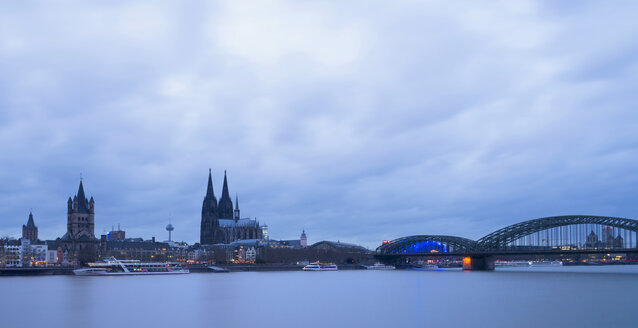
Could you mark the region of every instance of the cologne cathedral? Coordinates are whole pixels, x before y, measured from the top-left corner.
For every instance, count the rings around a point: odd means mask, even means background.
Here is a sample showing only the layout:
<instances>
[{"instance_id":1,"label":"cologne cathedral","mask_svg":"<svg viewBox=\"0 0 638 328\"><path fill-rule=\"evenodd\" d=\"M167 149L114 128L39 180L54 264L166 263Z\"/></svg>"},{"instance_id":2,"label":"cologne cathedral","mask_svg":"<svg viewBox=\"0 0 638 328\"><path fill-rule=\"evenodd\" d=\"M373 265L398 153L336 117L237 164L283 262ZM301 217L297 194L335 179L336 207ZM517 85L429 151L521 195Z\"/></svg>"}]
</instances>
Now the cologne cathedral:
<instances>
[{"instance_id":1,"label":"cologne cathedral","mask_svg":"<svg viewBox=\"0 0 638 328\"><path fill-rule=\"evenodd\" d=\"M240 218L240 213L237 196L236 198L234 210L232 201L229 194L226 172L224 172L224 178L221 198L218 202L214 194L211 171L209 169L208 185L206 195L203 201L200 238L200 244L227 244L240 239L262 239L262 231L257 220L248 218Z\"/></svg>"}]
</instances>

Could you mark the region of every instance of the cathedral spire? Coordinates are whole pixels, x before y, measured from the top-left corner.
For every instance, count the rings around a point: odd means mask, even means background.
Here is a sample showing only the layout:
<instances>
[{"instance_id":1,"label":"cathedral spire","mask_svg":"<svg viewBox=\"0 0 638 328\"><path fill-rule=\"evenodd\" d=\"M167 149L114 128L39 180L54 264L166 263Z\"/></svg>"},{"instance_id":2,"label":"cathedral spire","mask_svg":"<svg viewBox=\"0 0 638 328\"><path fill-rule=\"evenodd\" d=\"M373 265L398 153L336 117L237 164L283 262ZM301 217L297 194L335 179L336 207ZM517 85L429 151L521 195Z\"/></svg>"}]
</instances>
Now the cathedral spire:
<instances>
[{"instance_id":1,"label":"cathedral spire","mask_svg":"<svg viewBox=\"0 0 638 328\"><path fill-rule=\"evenodd\" d=\"M240 212L238 204L238 196L236 193L236 198L234 214L234 219L236 223L240 218Z\"/></svg>"},{"instance_id":2,"label":"cathedral spire","mask_svg":"<svg viewBox=\"0 0 638 328\"><path fill-rule=\"evenodd\" d=\"M214 198L214 192L212 180L212 172L210 168L209 169L209 174L208 181L207 192L206 197L210 197Z\"/></svg>"},{"instance_id":3,"label":"cathedral spire","mask_svg":"<svg viewBox=\"0 0 638 328\"><path fill-rule=\"evenodd\" d=\"M202 210L202 214L200 236L200 244L212 244L218 242L215 236L214 228L217 223L218 215L218 207L217 200L214 194L214 190L212 180L212 171L209 167L209 175L206 195L203 201Z\"/></svg>"},{"instance_id":4,"label":"cathedral spire","mask_svg":"<svg viewBox=\"0 0 638 328\"><path fill-rule=\"evenodd\" d=\"M223 186L222 195L220 199L218 209L219 207L219 219L233 219L233 206L232 201L229 195L228 185L226 171L224 173L224 179Z\"/></svg>"},{"instance_id":5,"label":"cathedral spire","mask_svg":"<svg viewBox=\"0 0 638 328\"><path fill-rule=\"evenodd\" d=\"M227 178L226 173L226 171L224 171L224 179L223 183L222 198L226 198L230 199L228 188Z\"/></svg>"}]
</instances>

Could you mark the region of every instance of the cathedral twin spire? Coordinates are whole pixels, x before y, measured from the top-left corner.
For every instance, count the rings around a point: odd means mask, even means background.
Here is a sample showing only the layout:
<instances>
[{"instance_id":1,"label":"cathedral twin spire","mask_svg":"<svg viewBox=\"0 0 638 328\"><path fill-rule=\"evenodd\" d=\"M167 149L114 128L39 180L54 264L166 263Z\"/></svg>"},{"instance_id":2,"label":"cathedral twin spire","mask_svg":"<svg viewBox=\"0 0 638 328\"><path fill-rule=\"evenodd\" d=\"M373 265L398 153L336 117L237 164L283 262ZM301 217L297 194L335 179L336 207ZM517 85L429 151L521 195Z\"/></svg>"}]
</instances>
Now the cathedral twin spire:
<instances>
[{"instance_id":1,"label":"cathedral twin spire","mask_svg":"<svg viewBox=\"0 0 638 328\"><path fill-rule=\"evenodd\" d=\"M212 180L212 172L209 168L209 173L207 191L202 210L202 215L218 219L234 219L234 212L236 212L238 213L238 203L236 198L236 207L235 211L233 209L232 199L230 198L226 171L224 173L224 177L222 194L218 203L214 194L214 190Z\"/></svg>"}]
</instances>

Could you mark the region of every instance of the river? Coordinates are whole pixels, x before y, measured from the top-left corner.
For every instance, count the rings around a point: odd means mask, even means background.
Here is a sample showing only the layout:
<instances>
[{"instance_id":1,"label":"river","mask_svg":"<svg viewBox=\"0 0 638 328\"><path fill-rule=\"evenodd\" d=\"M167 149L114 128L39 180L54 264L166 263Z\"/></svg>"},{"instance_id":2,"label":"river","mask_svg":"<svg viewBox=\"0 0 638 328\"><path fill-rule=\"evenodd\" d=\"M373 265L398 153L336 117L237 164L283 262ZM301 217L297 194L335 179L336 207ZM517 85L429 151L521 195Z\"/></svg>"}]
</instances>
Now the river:
<instances>
[{"instance_id":1,"label":"river","mask_svg":"<svg viewBox=\"0 0 638 328\"><path fill-rule=\"evenodd\" d=\"M420 271L370 271L294 272L191 273L187 275L98 277L54 276L24 277L0 277L0 327L279 327L595 327L638 327L638 320L634 312L638 299L638 266L595 266L597 267L520 268L498 269L494 272L464 272L460 270Z\"/></svg>"}]
</instances>

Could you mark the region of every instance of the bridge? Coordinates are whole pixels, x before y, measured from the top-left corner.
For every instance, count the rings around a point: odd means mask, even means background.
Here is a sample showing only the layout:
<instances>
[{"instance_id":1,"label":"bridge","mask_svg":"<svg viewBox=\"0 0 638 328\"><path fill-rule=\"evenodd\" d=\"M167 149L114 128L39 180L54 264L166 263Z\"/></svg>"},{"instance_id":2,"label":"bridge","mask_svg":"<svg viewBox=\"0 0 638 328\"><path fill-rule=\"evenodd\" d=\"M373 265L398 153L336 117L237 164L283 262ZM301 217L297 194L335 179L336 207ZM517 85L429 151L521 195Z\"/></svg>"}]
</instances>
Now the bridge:
<instances>
[{"instance_id":1,"label":"bridge","mask_svg":"<svg viewBox=\"0 0 638 328\"><path fill-rule=\"evenodd\" d=\"M442 257L463 258L463 268L469 270L493 270L495 261L498 257L525 256L538 256L543 255L572 257L592 254L638 254L638 221L624 218L582 215L548 217L530 220L511 225L493 232L475 241L462 237L443 235L418 235L403 237L385 243L377 248L375 257L386 263L401 263L412 258L431 258Z\"/></svg>"}]
</instances>

